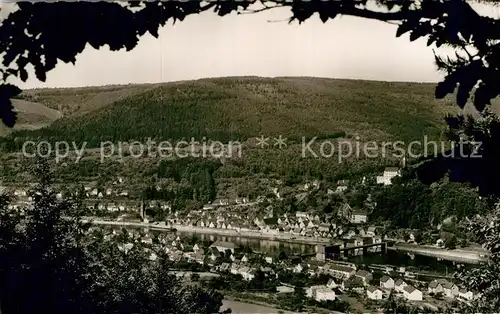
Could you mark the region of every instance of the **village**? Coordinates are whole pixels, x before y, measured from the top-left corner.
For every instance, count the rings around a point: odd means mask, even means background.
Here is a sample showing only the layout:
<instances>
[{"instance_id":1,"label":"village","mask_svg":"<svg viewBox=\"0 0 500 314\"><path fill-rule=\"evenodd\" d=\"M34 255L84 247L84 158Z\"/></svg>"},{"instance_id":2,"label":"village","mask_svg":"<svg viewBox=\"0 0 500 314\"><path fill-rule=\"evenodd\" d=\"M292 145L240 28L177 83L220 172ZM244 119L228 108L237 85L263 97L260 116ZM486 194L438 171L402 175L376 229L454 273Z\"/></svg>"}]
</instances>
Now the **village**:
<instances>
[{"instance_id":1,"label":"village","mask_svg":"<svg viewBox=\"0 0 500 314\"><path fill-rule=\"evenodd\" d=\"M246 197L239 197L234 199L220 198L204 205L202 209L179 212L173 211L167 202L155 201L146 202L134 199L125 188L123 177L113 182L116 188L97 188L85 185L84 190L89 216L97 216L96 212L115 213L111 218L101 215L99 219L117 223L136 221L148 224L152 227L197 234L216 234L231 237L265 238L273 240L315 244L315 253L306 256L294 255L286 257L265 255L257 252L242 253L240 248L232 242L218 241L206 247L199 243L189 245L189 237L183 238L172 233L163 238L162 247L168 254L172 262L179 263L197 264L210 273L222 276L239 276L245 281L257 280L259 273L276 278L276 292L281 293L292 293L296 287L286 281L289 274L304 275L312 279L310 285L304 287L306 297L319 302L333 300L354 294L359 298L375 302L386 299L391 295L402 298L423 307L438 309L442 302L451 303L455 301L468 302L477 296L477 292L465 291L447 279L441 278L426 282L415 280L405 269L388 266L383 270L376 271L344 261L346 257L367 254L384 254L389 240L384 226L370 224L367 210L354 209L347 203L341 206L337 212L327 214L297 211L293 214L275 214L271 204L261 211L260 204L267 200L263 197L253 200ZM382 175L376 178L377 184L390 185L392 179L400 175L400 168L387 168ZM30 203L31 199L24 188L9 189L19 201L12 207L19 207ZM335 190L328 190L329 194L341 194L349 188L349 181L339 180ZM160 209L167 213L164 220L156 221L147 215L148 210ZM316 181L302 186L299 196L319 187ZM329 255L324 248L334 245L345 254ZM140 241L152 244L151 238L146 234L141 234ZM272 192L277 200L282 198L277 188ZM415 237L411 233L406 242L415 243ZM64 200L65 194L58 191L56 197ZM134 245L130 243L122 248L129 249Z\"/></svg>"},{"instance_id":2,"label":"village","mask_svg":"<svg viewBox=\"0 0 500 314\"><path fill-rule=\"evenodd\" d=\"M189 281L197 276L207 281L215 276L230 279L238 279L249 283L266 280L270 282L266 288L273 289L279 294L294 293L295 289L303 289L307 298L319 303L329 301L355 299L362 303L377 305L389 298L399 298L422 309L440 310L442 306L456 302L468 302L481 295L476 292L468 291L456 285L449 278L437 278L430 281L418 280L408 274L404 267L393 267L389 265L378 270L371 269L365 266L338 260L319 260L313 257L305 257L298 254L287 254L283 252L276 254L256 252L231 242L216 241L211 244L199 240L193 242L193 238L180 236L172 233L166 235L161 233L159 247L167 253L174 266L179 271L173 272L179 277ZM153 247L157 245L148 234L137 230L127 231L138 240ZM124 244L122 249L127 250L133 248L133 243ZM301 282L306 284L302 287L296 286L297 278L301 278ZM157 258L156 253L150 253L153 260ZM120 233L114 230L114 234Z\"/></svg>"}]
</instances>

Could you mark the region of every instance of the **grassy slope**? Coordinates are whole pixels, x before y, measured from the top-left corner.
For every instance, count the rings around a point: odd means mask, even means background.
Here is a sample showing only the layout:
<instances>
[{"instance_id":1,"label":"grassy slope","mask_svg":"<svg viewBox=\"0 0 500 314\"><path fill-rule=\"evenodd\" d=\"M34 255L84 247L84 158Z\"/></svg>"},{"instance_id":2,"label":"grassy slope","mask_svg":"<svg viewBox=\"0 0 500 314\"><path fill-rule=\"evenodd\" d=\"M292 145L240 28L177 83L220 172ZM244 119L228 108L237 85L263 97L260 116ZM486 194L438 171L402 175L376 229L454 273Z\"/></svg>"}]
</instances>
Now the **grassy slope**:
<instances>
[{"instance_id":1,"label":"grassy slope","mask_svg":"<svg viewBox=\"0 0 500 314\"><path fill-rule=\"evenodd\" d=\"M285 78L232 77L150 85L132 85L111 87L28 91L25 95L25 99L34 99L53 108L60 108L60 104L68 104L64 111L67 117L42 130L20 133L16 135L81 141L86 140L140 140L149 137L160 139L175 139L204 136L215 140L246 139L262 134L271 136L281 134L286 137L317 136L329 136L343 131L351 136L358 135L364 140L378 140L401 139L406 141L420 138L424 135L438 136L444 125L442 118L446 112L455 111L452 99L437 101L433 98L435 84L397 83L298 77Z\"/></svg>"},{"instance_id":2,"label":"grassy slope","mask_svg":"<svg viewBox=\"0 0 500 314\"><path fill-rule=\"evenodd\" d=\"M16 112L18 116L18 120L13 130L23 130L27 129L29 130L36 129L50 125L54 121L62 116L60 112L56 110L49 108L42 104L34 102L23 100L17 99L13 99L12 101ZM7 128L0 122L0 136L3 136L12 132L12 130Z\"/></svg>"}]
</instances>

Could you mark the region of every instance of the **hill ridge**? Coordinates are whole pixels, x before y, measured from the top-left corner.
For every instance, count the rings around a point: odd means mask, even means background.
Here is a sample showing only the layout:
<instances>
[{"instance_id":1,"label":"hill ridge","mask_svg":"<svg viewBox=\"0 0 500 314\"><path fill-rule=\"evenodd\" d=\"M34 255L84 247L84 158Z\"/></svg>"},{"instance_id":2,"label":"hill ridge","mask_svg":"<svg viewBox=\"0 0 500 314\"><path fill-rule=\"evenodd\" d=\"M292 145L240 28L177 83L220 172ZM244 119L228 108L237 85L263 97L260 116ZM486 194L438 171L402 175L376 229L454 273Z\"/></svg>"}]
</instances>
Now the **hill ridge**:
<instances>
[{"instance_id":1,"label":"hill ridge","mask_svg":"<svg viewBox=\"0 0 500 314\"><path fill-rule=\"evenodd\" d=\"M399 139L408 140L428 134L438 138L444 125L444 113L456 112L453 99L435 100L433 91L435 84L429 83L385 82L362 80L301 77L284 77L272 78L242 76L236 77L205 78L189 81L182 81L160 84L122 85L118 87L104 87L72 89L28 91L22 94L25 100L35 100L51 108L65 104L64 118L41 130L14 132L13 137L58 140L86 141L95 144L100 141L141 140L148 137L162 139L200 138L204 136L216 140L242 140L261 135L271 136L281 134L286 137L316 136L327 137L343 133L360 136L365 140Z\"/></svg>"}]
</instances>

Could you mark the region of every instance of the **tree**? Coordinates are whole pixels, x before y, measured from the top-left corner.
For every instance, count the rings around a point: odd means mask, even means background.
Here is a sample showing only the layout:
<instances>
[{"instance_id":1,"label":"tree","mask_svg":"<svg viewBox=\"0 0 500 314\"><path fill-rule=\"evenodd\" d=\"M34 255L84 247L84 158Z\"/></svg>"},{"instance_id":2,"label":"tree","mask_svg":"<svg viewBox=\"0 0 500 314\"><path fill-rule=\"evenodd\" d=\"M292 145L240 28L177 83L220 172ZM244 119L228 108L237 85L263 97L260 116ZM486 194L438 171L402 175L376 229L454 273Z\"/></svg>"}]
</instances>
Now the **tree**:
<instances>
[{"instance_id":1,"label":"tree","mask_svg":"<svg viewBox=\"0 0 500 314\"><path fill-rule=\"evenodd\" d=\"M200 279L200 275L196 273L192 273L191 276L191 281L198 281Z\"/></svg>"},{"instance_id":2,"label":"tree","mask_svg":"<svg viewBox=\"0 0 500 314\"><path fill-rule=\"evenodd\" d=\"M397 298L395 297L393 292L391 292L388 298L384 303L382 307L384 309L384 313L390 314L394 313L395 314L410 314L417 313L417 312L406 304L401 298Z\"/></svg>"},{"instance_id":3,"label":"tree","mask_svg":"<svg viewBox=\"0 0 500 314\"><path fill-rule=\"evenodd\" d=\"M288 259L288 256L286 252L284 251L280 251L278 259L281 261L284 261Z\"/></svg>"},{"instance_id":4,"label":"tree","mask_svg":"<svg viewBox=\"0 0 500 314\"><path fill-rule=\"evenodd\" d=\"M474 293L475 298L470 305L463 304L460 313L476 313L481 312L483 313L494 312L500 308L500 300L498 297L500 293L500 211L498 208L486 215L476 217L475 219L469 220L464 224L464 228L475 235L483 246L489 253L489 257L487 263L469 270L462 269L455 273L455 277L458 283Z\"/></svg>"},{"instance_id":5,"label":"tree","mask_svg":"<svg viewBox=\"0 0 500 314\"><path fill-rule=\"evenodd\" d=\"M156 261L150 259L151 249L125 231L107 241L111 233L102 230L92 231L89 224L82 221L81 216L83 208L79 199L73 199L58 201L54 190L51 185L52 181L50 169L45 162L35 164L34 171L39 180L38 184L30 194L33 199L33 205L20 210L11 209L8 205L14 201L8 196L0 195L0 284L2 288L0 292L1 313L35 313L42 308L52 313L204 313L217 313L222 303L222 294L212 291L204 291L197 287L185 286L178 282L175 277L169 274L170 264L168 257L162 250L156 252L158 257Z\"/></svg>"},{"instance_id":6,"label":"tree","mask_svg":"<svg viewBox=\"0 0 500 314\"><path fill-rule=\"evenodd\" d=\"M447 249L456 249L457 241L456 235L447 233L444 240L444 247Z\"/></svg>"},{"instance_id":7,"label":"tree","mask_svg":"<svg viewBox=\"0 0 500 314\"><path fill-rule=\"evenodd\" d=\"M306 297L305 293L304 288L300 287L295 287L294 291L292 295L289 300L289 306L295 311L300 312L304 309L304 305Z\"/></svg>"}]
</instances>

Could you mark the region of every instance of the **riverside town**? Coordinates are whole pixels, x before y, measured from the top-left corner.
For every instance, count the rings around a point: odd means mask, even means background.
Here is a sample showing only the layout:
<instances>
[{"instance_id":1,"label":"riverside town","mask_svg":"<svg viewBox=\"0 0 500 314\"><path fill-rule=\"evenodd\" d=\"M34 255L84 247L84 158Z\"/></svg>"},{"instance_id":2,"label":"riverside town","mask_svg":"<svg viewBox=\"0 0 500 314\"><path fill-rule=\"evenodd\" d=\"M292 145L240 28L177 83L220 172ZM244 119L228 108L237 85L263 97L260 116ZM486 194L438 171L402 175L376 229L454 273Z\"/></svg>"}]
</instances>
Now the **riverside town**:
<instances>
[{"instance_id":1,"label":"riverside town","mask_svg":"<svg viewBox=\"0 0 500 314\"><path fill-rule=\"evenodd\" d=\"M230 1L82 1L3 1L0 8L0 314L364 314L452 314L499 313L500 300L500 3L492 0L348 1Z\"/></svg>"}]
</instances>

